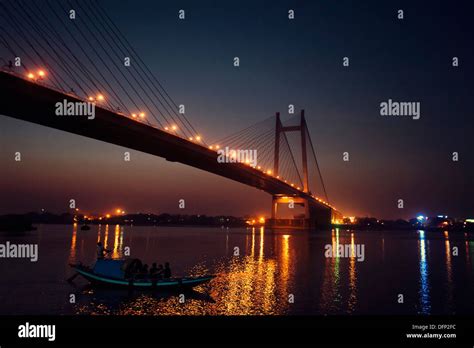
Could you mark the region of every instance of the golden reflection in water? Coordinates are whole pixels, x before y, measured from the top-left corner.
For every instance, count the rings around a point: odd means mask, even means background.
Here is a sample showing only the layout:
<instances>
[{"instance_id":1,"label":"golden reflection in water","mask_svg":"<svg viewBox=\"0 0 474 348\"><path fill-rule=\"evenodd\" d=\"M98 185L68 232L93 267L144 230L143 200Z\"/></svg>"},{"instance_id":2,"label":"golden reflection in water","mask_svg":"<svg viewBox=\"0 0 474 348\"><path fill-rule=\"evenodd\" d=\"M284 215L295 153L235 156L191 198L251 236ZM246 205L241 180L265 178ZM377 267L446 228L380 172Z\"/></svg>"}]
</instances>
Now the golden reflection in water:
<instances>
[{"instance_id":1,"label":"golden reflection in water","mask_svg":"<svg viewBox=\"0 0 474 348\"><path fill-rule=\"evenodd\" d=\"M339 274L339 257L325 257L324 274L323 283L321 291L321 301L320 305L322 313L330 313L338 309L341 301L341 295L339 292L340 275ZM331 232L331 246L333 251L339 249L339 229L333 229Z\"/></svg>"},{"instance_id":2,"label":"golden reflection in water","mask_svg":"<svg viewBox=\"0 0 474 348\"><path fill-rule=\"evenodd\" d=\"M77 224L73 224L73 229L71 241L70 253L69 258L69 262L74 263L76 262L76 250L77 232Z\"/></svg>"},{"instance_id":3,"label":"golden reflection in water","mask_svg":"<svg viewBox=\"0 0 474 348\"><path fill-rule=\"evenodd\" d=\"M251 256L253 257L255 253L255 232L256 234L255 228L252 228L252 232L251 247Z\"/></svg>"},{"instance_id":4,"label":"golden reflection in water","mask_svg":"<svg viewBox=\"0 0 474 348\"><path fill-rule=\"evenodd\" d=\"M356 273L356 261L355 244L354 233L351 233L351 256L349 262L349 288L348 311L350 313L354 313L357 302L357 287L356 280L357 282Z\"/></svg>"},{"instance_id":5,"label":"golden reflection in water","mask_svg":"<svg viewBox=\"0 0 474 348\"><path fill-rule=\"evenodd\" d=\"M97 243L100 242L101 238L101 229L102 225L100 223L98 226L97 241Z\"/></svg>"},{"instance_id":6,"label":"golden reflection in water","mask_svg":"<svg viewBox=\"0 0 474 348\"><path fill-rule=\"evenodd\" d=\"M289 288L290 270L290 240L291 236L287 234L283 235L281 240L282 242L282 246L279 260L280 276L279 280L279 284L282 290L281 297L287 300L289 295L288 286ZM294 259L291 261L296 262Z\"/></svg>"},{"instance_id":7,"label":"golden reflection in water","mask_svg":"<svg viewBox=\"0 0 474 348\"><path fill-rule=\"evenodd\" d=\"M109 226L107 223L105 230L104 240L103 247L107 249L108 240Z\"/></svg>"},{"instance_id":8,"label":"golden reflection in water","mask_svg":"<svg viewBox=\"0 0 474 348\"><path fill-rule=\"evenodd\" d=\"M117 224L115 227L114 232L114 241L112 255L111 255L113 259L119 258L120 254L119 249L119 240L121 227Z\"/></svg>"}]
</instances>

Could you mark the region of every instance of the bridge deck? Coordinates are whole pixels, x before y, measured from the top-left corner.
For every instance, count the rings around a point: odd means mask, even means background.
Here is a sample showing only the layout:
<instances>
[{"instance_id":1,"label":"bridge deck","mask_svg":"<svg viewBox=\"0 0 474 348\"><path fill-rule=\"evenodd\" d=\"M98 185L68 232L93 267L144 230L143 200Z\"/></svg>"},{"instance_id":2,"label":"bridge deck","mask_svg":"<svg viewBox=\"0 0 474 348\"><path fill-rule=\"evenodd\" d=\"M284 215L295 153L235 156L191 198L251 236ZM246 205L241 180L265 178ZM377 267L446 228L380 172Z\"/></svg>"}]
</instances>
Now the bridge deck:
<instances>
[{"instance_id":1,"label":"bridge deck","mask_svg":"<svg viewBox=\"0 0 474 348\"><path fill-rule=\"evenodd\" d=\"M311 204L321 209L331 209L331 207L317 200L312 196L303 192L288 184L259 170L240 163L219 163L217 159L218 155L216 151L140 122L97 105L95 109L95 118L90 120L85 117L59 116L55 114L55 104L66 99L73 102L85 102L77 97L69 95L40 84L27 80L6 72L0 72L0 93L2 101L0 105L0 114L22 120L61 130L158 156L165 158L169 161L178 162L228 178L264 191L273 195L281 195L296 196L308 199Z\"/></svg>"}]
</instances>

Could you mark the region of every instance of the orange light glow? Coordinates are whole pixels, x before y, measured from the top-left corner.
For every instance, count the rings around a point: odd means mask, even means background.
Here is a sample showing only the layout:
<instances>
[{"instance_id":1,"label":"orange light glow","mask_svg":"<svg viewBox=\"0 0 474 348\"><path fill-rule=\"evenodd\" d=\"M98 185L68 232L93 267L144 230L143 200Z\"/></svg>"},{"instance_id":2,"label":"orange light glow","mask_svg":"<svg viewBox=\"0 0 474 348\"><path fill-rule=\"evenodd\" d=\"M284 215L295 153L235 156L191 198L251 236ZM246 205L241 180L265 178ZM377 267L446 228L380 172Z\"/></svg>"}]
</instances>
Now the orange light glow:
<instances>
[{"instance_id":1,"label":"orange light glow","mask_svg":"<svg viewBox=\"0 0 474 348\"><path fill-rule=\"evenodd\" d=\"M44 71L43 70L39 70L38 73L38 75L42 78L46 75Z\"/></svg>"},{"instance_id":2,"label":"orange light glow","mask_svg":"<svg viewBox=\"0 0 474 348\"><path fill-rule=\"evenodd\" d=\"M92 97L88 97L88 100L92 102L93 100L94 102L94 98Z\"/></svg>"},{"instance_id":3,"label":"orange light glow","mask_svg":"<svg viewBox=\"0 0 474 348\"><path fill-rule=\"evenodd\" d=\"M34 79L35 77L36 76L32 73L30 73L26 76L30 79Z\"/></svg>"},{"instance_id":4,"label":"orange light glow","mask_svg":"<svg viewBox=\"0 0 474 348\"><path fill-rule=\"evenodd\" d=\"M97 100L102 101L104 100L104 96L101 94L100 93L97 97Z\"/></svg>"},{"instance_id":5,"label":"orange light glow","mask_svg":"<svg viewBox=\"0 0 474 348\"><path fill-rule=\"evenodd\" d=\"M140 118L144 118L145 117L145 113L143 112L142 112L139 114Z\"/></svg>"},{"instance_id":6,"label":"orange light glow","mask_svg":"<svg viewBox=\"0 0 474 348\"><path fill-rule=\"evenodd\" d=\"M137 114L136 113L132 113L132 117L135 118L137 117Z\"/></svg>"}]
</instances>

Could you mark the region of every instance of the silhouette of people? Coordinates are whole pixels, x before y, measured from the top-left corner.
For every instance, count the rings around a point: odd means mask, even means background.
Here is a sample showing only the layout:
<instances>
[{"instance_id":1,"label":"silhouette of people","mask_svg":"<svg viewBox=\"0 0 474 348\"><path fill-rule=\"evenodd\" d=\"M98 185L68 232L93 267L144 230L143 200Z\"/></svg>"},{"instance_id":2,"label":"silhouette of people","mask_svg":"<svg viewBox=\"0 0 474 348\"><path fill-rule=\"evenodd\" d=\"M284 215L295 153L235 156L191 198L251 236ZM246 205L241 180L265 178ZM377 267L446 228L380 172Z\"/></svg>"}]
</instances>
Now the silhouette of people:
<instances>
[{"instance_id":1,"label":"silhouette of people","mask_svg":"<svg viewBox=\"0 0 474 348\"><path fill-rule=\"evenodd\" d=\"M110 252L111 252L111 250L107 250L102 244L103 243L99 242L97 244L97 259L102 260L100 259L104 259L105 255Z\"/></svg>"},{"instance_id":2,"label":"silhouette of people","mask_svg":"<svg viewBox=\"0 0 474 348\"><path fill-rule=\"evenodd\" d=\"M155 276L158 270L156 263L155 261L153 264L152 262L152 267L150 269L150 274L152 277Z\"/></svg>"},{"instance_id":3,"label":"silhouette of people","mask_svg":"<svg viewBox=\"0 0 474 348\"><path fill-rule=\"evenodd\" d=\"M148 264L144 264L142 268L140 273L141 277L141 278L145 278L147 277L149 272L148 268L149 268Z\"/></svg>"},{"instance_id":4,"label":"silhouette of people","mask_svg":"<svg viewBox=\"0 0 474 348\"><path fill-rule=\"evenodd\" d=\"M171 271L170 266L168 262L166 262L165 265L163 272L163 277L166 279L171 278L171 273L172 275Z\"/></svg>"}]
</instances>

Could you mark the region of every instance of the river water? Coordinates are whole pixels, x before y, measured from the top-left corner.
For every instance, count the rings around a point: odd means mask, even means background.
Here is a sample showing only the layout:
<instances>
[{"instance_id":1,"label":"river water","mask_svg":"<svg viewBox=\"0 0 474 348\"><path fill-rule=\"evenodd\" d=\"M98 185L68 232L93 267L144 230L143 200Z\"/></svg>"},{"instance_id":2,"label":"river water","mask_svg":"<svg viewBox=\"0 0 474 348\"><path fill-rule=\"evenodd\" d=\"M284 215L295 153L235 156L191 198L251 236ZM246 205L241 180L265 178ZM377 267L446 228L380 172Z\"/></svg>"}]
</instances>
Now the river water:
<instances>
[{"instance_id":1,"label":"river water","mask_svg":"<svg viewBox=\"0 0 474 348\"><path fill-rule=\"evenodd\" d=\"M150 227L109 225L91 226L91 230L83 231L73 225L40 225L36 231L0 233L0 243L38 243L39 260L0 258L1 283L0 292L0 314L25 314L208 315L326 315L383 314L474 314L474 236L465 233L414 231L353 231L337 229L313 232L276 230L259 228ZM170 262L174 276L212 273L218 276L207 286L199 287L181 297L176 293L155 293L93 288L83 279L77 276L72 285L65 280L74 273L67 264L80 261L92 265L96 256L96 244L100 240L112 253L112 258L120 258L125 247L129 247L133 257L138 257L148 264ZM330 249L348 251L339 256L326 252Z\"/></svg>"}]
</instances>

